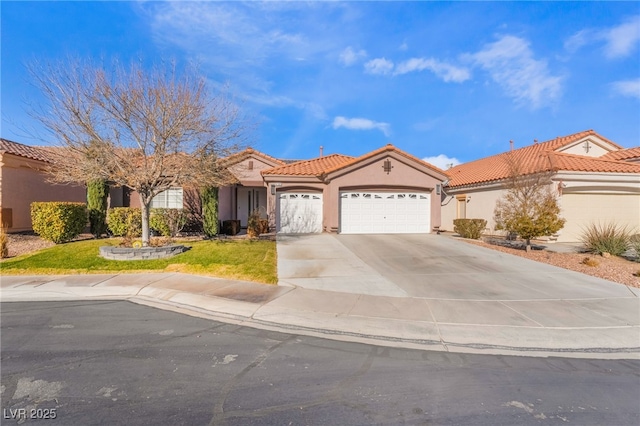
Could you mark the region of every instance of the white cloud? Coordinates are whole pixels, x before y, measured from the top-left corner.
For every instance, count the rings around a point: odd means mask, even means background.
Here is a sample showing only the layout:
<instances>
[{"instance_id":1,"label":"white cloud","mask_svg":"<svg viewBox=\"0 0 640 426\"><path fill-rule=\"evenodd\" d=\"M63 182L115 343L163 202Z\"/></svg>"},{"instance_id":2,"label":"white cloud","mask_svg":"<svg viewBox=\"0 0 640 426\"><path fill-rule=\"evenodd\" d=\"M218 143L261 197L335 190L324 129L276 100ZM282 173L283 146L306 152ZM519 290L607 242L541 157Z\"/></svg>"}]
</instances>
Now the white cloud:
<instances>
[{"instance_id":1,"label":"white cloud","mask_svg":"<svg viewBox=\"0 0 640 426\"><path fill-rule=\"evenodd\" d=\"M361 49L357 51L350 46L343 50L339 57L341 63L346 66L350 66L354 64L360 60L360 59L364 58L368 55L365 50Z\"/></svg>"},{"instance_id":2,"label":"white cloud","mask_svg":"<svg viewBox=\"0 0 640 426\"><path fill-rule=\"evenodd\" d=\"M564 45L567 50L572 53L587 45L600 42L605 42L603 47L605 57L612 59L626 57L632 54L640 43L640 15L637 15L618 25L610 28L602 29L584 29L574 34L565 41Z\"/></svg>"},{"instance_id":3,"label":"white cloud","mask_svg":"<svg viewBox=\"0 0 640 426\"><path fill-rule=\"evenodd\" d=\"M469 70L451 65L432 58L412 58L397 65L393 74L398 75L405 74L410 72L428 70L432 72L441 79L446 82L464 82L470 78L470 74Z\"/></svg>"},{"instance_id":4,"label":"white cloud","mask_svg":"<svg viewBox=\"0 0 640 426\"><path fill-rule=\"evenodd\" d=\"M495 42L484 46L483 50L468 56L474 63L487 71L495 82L502 87L508 95L520 103L529 103L534 109L550 103L560 97L562 89L562 77L552 75L549 70L546 61L535 59L527 41L521 38L507 35Z\"/></svg>"},{"instance_id":5,"label":"white cloud","mask_svg":"<svg viewBox=\"0 0 640 426\"><path fill-rule=\"evenodd\" d=\"M334 120L332 126L335 130L336 129L343 127L347 129L354 130L380 130L387 138L390 134L390 126L388 123L380 122L376 122L368 119L362 118L348 118L340 116L336 116Z\"/></svg>"},{"instance_id":6,"label":"white cloud","mask_svg":"<svg viewBox=\"0 0 640 426\"><path fill-rule=\"evenodd\" d=\"M389 61L384 58L377 58L369 61L364 64L365 70L367 73L374 74L378 74L382 75L389 74L392 72L394 66L393 62Z\"/></svg>"},{"instance_id":7,"label":"white cloud","mask_svg":"<svg viewBox=\"0 0 640 426\"><path fill-rule=\"evenodd\" d=\"M617 93L623 96L635 98L640 99L640 78L633 80L619 81L612 83L613 90Z\"/></svg>"},{"instance_id":8,"label":"white cloud","mask_svg":"<svg viewBox=\"0 0 640 426\"><path fill-rule=\"evenodd\" d=\"M594 36L593 31L586 29L588 30L582 30L576 33L567 39L564 43L565 49L572 53L576 52L578 50L584 46L590 43Z\"/></svg>"},{"instance_id":9,"label":"white cloud","mask_svg":"<svg viewBox=\"0 0 640 426\"><path fill-rule=\"evenodd\" d=\"M624 57L630 55L640 42L640 14L628 21L608 30L604 31L602 35L606 42L605 49L605 55L609 58L613 58Z\"/></svg>"},{"instance_id":10,"label":"white cloud","mask_svg":"<svg viewBox=\"0 0 640 426\"><path fill-rule=\"evenodd\" d=\"M443 170L446 170L450 168L461 164L461 163L457 158L453 157L451 158L444 154L439 154L441 155L426 157L422 160L437 167Z\"/></svg>"},{"instance_id":11,"label":"white cloud","mask_svg":"<svg viewBox=\"0 0 640 426\"><path fill-rule=\"evenodd\" d=\"M396 65L391 61L384 58L377 58L369 61L364 65L365 71L370 74L385 75L400 75L427 70L432 72L438 77L447 82L462 82L467 80L471 77L469 70L451 65L432 58L412 58Z\"/></svg>"}]
</instances>

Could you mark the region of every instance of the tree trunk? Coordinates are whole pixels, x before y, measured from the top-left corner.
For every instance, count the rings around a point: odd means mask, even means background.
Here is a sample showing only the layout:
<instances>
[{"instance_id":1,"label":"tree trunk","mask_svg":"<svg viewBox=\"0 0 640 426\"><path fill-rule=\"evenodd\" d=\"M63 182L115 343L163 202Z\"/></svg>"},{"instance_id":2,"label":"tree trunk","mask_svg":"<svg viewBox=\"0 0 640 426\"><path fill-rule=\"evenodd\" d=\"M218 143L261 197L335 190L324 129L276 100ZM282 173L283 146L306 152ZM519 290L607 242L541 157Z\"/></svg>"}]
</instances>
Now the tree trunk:
<instances>
[{"instance_id":1,"label":"tree trunk","mask_svg":"<svg viewBox=\"0 0 640 426\"><path fill-rule=\"evenodd\" d=\"M143 195L144 194L140 193L140 197L142 218L142 243L143 247L148 247L150 240L150 229L149 225L150 219L150 206L152 197Z\"/></svg>"},{"instance_id":2,"label":"tree trunk","mask_svg":"<svg viewBox=\"0 0 640 426\"><path fill-rule=\"evenodd\" d=\"M531 251L531 246L530 239L526 239L526 251L527 253Z\"/></svg>"}]
</instances>

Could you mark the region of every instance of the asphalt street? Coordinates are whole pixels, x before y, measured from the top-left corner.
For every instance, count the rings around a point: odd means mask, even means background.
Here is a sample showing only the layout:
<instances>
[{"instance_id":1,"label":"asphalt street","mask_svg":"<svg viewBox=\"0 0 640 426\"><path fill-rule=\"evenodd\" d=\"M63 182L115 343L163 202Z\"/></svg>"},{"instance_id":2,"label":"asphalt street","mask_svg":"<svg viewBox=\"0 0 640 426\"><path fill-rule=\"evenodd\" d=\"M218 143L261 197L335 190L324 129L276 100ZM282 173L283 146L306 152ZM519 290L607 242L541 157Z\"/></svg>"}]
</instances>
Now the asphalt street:
<instances>
[{"instance_id":1,"label":"asphalt street","mask_svg":"<svg viewBox=\"0 0 640 426\"><path fill-rule=\"evenodd\" d=\"M452 425L577 424L582 425L640 425L640 361L522 357L458 354L373 346L267 331L202 319L120 301L78 301L74 302L14 302L1 304L1 369L2 424L91 425L95 424L282 425L294 424L329 425L411 424Z\"/></svg>"}]
</instances>

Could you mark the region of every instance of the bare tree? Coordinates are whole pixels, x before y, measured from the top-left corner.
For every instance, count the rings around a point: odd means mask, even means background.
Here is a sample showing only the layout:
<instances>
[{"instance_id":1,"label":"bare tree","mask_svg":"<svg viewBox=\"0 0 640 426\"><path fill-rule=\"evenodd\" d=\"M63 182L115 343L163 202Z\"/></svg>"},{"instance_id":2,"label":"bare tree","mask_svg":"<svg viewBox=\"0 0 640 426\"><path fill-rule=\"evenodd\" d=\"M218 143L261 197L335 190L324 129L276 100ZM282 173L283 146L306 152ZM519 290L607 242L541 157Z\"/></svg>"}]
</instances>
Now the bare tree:
<instances>
[{"instance_id":1,"label":"bare tree","mask_svg":"<svg viewBox=\"0 0 640 426\"><path fill-rule=\"evenodd\" d=\"M137 191L142 209L143 245L149 245L149 207L154 196L173 187L221 186L233 179L218 159L237 151L246 136L250 126L235 103L222 92L213 93L208 90L205 78L199 76L194 68L179 69L175 63L162 63L146 71L139 62L126 67L116 61L109 67L95 65L90 61L72 60L45 64L33 63L28 70L48 102L45 108L35 110L35 116L53 135L63 149L55 150L53 165L50 170L54 180L60 182L85 182L95 179L106 179L115 186L124 186Z\"/></svg>"},{"instance_id":2,"label":"bare tree","mask_svg":"<svg viewBox=\"0 0 640 426\"><path fill-rule=\"evenodd\" d=\"M560 209L557 201L557 197L552 188L552 178L554 171L550 168L542 172L529 170L511 153L507 153L506 164L509 171L509 177L507 183L507 191L496 203L494 211L494 218L497 230L501 229L518 235L526 241L526 250L529 251L531 246L530 240L536 237L553 235L564 226L565 220L560 217Z\"/></svg>"}]
</instances>

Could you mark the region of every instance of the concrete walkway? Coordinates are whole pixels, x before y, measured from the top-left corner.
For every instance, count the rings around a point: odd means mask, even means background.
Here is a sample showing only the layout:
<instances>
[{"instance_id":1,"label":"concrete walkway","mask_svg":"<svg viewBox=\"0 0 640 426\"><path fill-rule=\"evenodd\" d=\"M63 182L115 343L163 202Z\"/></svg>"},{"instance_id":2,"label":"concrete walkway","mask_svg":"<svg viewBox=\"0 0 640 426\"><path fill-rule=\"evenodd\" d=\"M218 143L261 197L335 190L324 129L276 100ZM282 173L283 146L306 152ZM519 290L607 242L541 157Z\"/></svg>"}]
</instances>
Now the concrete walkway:
<instances>
[{"instance_id":1,"label":"concrete walkway","mask_svg":"<svg viewBox=\"0 0 640 426\"><path fill-rule=\"evenodd\" d=\"M266 329L383 345L455 352L544 356L586 357L614 359L640 359L640 300L638 291L619 285L626 295L578 300L567 299L559 300L541 299L533 302L503 301L473 301L458 299L443 300L402 296L400 289L397 296L347 293L287 286L274 286L174 273L147 274L46 276L0 276L1 302L22 301L51 301L120 299L208 318ZM367 280L384 284L384 280L370 274ZM344 260L357 266L358 262L352 258ZM393 286L383 291L396 291Z\"/></svg>"}]
</instances>

